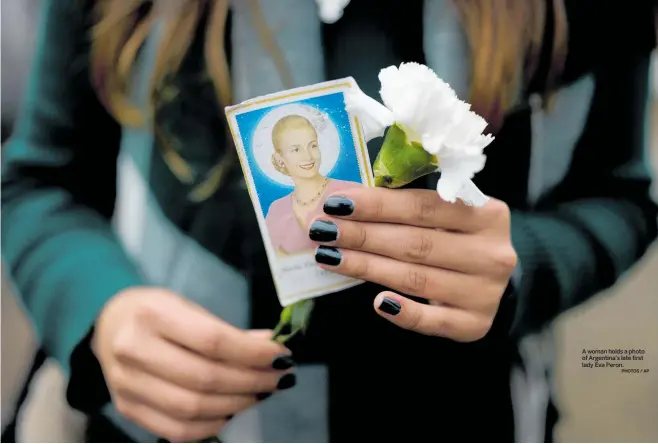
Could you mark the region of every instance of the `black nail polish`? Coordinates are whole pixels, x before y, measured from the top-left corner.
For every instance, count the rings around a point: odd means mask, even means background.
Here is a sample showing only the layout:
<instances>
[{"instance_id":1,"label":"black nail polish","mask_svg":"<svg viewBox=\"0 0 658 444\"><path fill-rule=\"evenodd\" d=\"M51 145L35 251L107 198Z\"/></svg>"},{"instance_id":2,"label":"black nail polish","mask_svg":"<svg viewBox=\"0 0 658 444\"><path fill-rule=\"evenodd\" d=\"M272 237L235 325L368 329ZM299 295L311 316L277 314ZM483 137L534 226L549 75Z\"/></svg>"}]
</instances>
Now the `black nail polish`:
<instances>
[{"instance_id":1,"label":"black nail polish","mask_svg":"<svg viewBox=\"0 0 658 444\"><path fill-rule=\"evenodd\" d=\"M330 247L320 246L316 251L315 259L317 263L322 264L333 266L338 266L342 259L342 255L338 249Z\"/></svg>"},{"instance_id":2,"label":"black nail polish","mask_svg":"<svg viewBox=\"0 0 658 444\"><path fill-rule=\"evenodd\" d=\"M256 395L256 397L259 401L263 401L269 398L273 394L270 392L263 392L265 393L260 393Z\"/></svg>"},{"instance_id":3,"label":"black nail polish","mask_svg":"<svg viewBox=\"0 0 658 444\"><path fill-rule=\"evenodd\" d=\"M350 199L346 197L340 196L331 196L325 201L323 209L326 214L334 216L347 216L352 214L354 210L354 202Z\"/></svg>"},{"instance_id":4,"label":"black nail polish","mask_svg":"<svg viewBox=\"0 0 658 444\"><path fill-rule=\"evenodd\" d=\"M309 235L310 239L314 241L321 242L332 242L337 240L338 236L338 228L335 223L328 221L321 220L317 220L312 223L310 228Z\"/></svg>"},{"instance_id":5,"label":"black nail polish","mask_svg":"<svg viewBox=\"0 0 658 444\"><path fill-rule=\"evenodd\" d=\"M277 385L277 389L279 390L283 390L291 388L296 385L296 378L295 374L291 373L290 373L283 375L280 379Z\"/></svg>"},{"instance_id":6,"label":"black nail polish","mask_svg":"<svg viewBox=\"0 0 658 444\"><path fill-rule=\"evenodd\" d=\"M276 370L286 370L294 366L294 361L291 356L287 355L280 355L273 360L272 364L272 368Z\"/></svg>"},{"instance_id":7,"label":"black nail polish","mask_svg":"<svg viewBox=\"0 0 658 444\"><path fill-rule=\"evenodd\" d=\"M401 309L401 305L396 301L390 298L384 297L378 309L387 314L394 316L400 313Z\"/></svg>"}]
</instances>

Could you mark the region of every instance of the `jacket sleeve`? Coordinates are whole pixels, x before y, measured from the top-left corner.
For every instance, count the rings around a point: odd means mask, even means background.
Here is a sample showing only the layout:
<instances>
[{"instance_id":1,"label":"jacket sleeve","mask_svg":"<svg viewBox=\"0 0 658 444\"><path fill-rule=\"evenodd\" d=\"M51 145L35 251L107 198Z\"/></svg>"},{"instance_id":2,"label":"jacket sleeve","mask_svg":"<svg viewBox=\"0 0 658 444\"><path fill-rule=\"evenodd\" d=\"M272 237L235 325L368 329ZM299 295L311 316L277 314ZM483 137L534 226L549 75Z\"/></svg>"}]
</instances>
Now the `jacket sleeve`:
<instances>
[{"instance_id":1,"label":"jacket sleeve","mask_svg":"<svg viewBox=\"0 0 658 444\"><path fill-rule=\"evenodd\" d=\"M138 269L129 259L112 230L110 221L115 201L116 168L121 128L106 112L97 99L90 82L89 65L89 11L82 6L88 2L48 0L43 2L44 12L30 79L14 134L2 150L2 256L10 268L14 283L33 322L44 349L61 363L67 372L71 371L70 358L73 351L89 333L103 305L118 291L142 283ZM104 384L102 380L85 379L88 388L95 383ZM96 362L82 359L82 363Z\"/></svg>"},{"instance_id":2,"label":"jacket sleeve","mask_svg":"<svg viewBox=\"0 0 658 444\"><path fill-rule=\"evenodd\" d=\"M631 50L620 57L605 63L595 70L596 86L585 130L578 143L566 178L530 212L515 211L512 215L512 240L519 256L520 269L515 284L516 312L512 333L520 335L538 330L562 312L583 302L596 293L610 286L643 255L656 236L656 207L651 197L651 174L647 156L649 141L649 82L650 52Z\"/></svg>"}]
</instances>

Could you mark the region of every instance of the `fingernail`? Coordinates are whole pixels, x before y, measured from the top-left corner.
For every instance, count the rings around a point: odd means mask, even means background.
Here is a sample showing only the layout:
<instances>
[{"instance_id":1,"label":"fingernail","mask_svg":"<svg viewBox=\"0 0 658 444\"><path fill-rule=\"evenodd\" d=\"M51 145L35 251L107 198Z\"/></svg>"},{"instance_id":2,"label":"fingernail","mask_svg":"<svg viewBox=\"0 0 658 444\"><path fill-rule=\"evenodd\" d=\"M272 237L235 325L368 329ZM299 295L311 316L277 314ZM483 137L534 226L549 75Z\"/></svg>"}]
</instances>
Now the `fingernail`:
<instances>
[{"instance_id":1,"label":"fingernail","mask_svg":"<svg viewBox=\"0 0 658 444\"><path fill-rule=\"evenodd\" d=\"M331 242L337 240L338 236L338 228L335 223L328 221L321 220L317 220L312 223L310 228L309 235L310 239L314 241L321 242Z\"/></svg>"},{"instance_id":2,"label":"fingernail","mask_svg":"<svg viewBox=\"0 0 658 444\"><path fill-rule=\"evenodd\" d=\"M291 356L287 355L280 355L275 358L272 363L272 368L278 370L285 370L289 369L294 366L295 363Z\"/></svg>"},{"instance_id":3,"label":"fingernail","mask_svg":"<svg viewBox=\"0 0 658 444\"><path fill-rule=\"evenodd\" d=\"M234 415L230 415L226 417L226 420L229 421L234 417Z\"/></svg>"},{"instance_id":4,"label":"fingernail","mask_svg":"<svg viewBox=\"0 0 658 444\"><path fill-rule=\"evenodd\" d=\"M394 316L400 313L401 309L400 303L394 300L387 297L384 297L378 309L387 314Z\"/></svg>"},{"instance_id":5,"label":"fingernail","mask_svg":"<svg viewBox=\"0 0 658 444\"><path fill-rule=\"evenodd\" d=\"M315 258L317 263L322 264L333 266L338 266L342 259L342 254L336 248L321 246L316 250Z\"/></svg>"},{"instance_id":6,"label":"fingernail","mask_svg":"<svg viewBox=\"0 0 658 444\"><path fill-rule=\"evenodd\" d=\"M296 385L296 378L295 374L291 373L290 373L283 375L280 379L277 385L277 389L279 390L283 390L291 388Z\"/></svg>"},{"instance_id":7,"label":"fingernail","mask_svg":"<svg viewBox=\"0 0 658 444\"><path fill-rule=\"evenodd\" d=\"M264 393L260 393L256 395L256 397L259 401L263 401L269 398L273 394L270 392L266 392Z\"/></svg>"},{"instance_id":8,"label":"fingernail","mask_svg":"<svg viewBox=\"0 0 658 444\"><path fill-rule=\"evenodd\" d=\"M326 214L334 216L347 216L352 214L354 210L354 202L350 199L346 197L340 196L331 196L325 201L323 210Z\"/></svg>"}]
</instances>

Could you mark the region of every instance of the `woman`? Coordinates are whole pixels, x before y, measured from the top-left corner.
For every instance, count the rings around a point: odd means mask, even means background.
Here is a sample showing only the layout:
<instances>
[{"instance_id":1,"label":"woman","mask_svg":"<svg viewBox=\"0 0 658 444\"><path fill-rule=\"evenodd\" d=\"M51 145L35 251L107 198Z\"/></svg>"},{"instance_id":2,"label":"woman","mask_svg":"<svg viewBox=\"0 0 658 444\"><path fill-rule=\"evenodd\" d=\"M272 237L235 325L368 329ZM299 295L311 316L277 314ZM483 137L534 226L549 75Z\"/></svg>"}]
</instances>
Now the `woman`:
<instances>
[{"instance_id":1,"label":"woman","mask_svg":"<svg viewBox=\"0 0 658 444\"><path fill-rule=\"evenodd\" d=\"M291 177L294 183L294 190L288 195L273 202L267 212L266 221L270 238L277 253L283 256L313 249L315 246L309 237L310 221L323 213L321 203L325 201L327 196L340 191L359 186L361 184L327 178L320 174L321 154L316 130L308 119L298 115L289 115L277 121L272 130L272 142L274 149L271 162L278 171Z\"/></svg>"},{"instance_id":2,"label":"woman","mask_svg":"<svg viewBox=\"0 0 658 444\"><path fill-rule=\"evenodd\" d=\"M70 373L68 395L71 405L90 414L88 441L195 440L219 431L227 440L270 441L513 441L514 423L508 380L516 338L543 327L558 314L608 287L640 257L656 235L656 208L649 196L651 178L643 157L649 54L655 43L649 3L620 8L579 0L411 2L351 2L339 23L322 28L313 1L232 2L226 0L166 2L97 0L88 4L50 0L29 95L14 139L3 153L3 252L45 347ZM487 167L474 180L493 200L482 209L443 203L424 179L403 190L355 188L330 196L323 202L325 228L316 260L339 273L363 279L369 283L318 299L309 331L290 350L269 340L279 310L253 212L220 112L224 105L280 89L353 75L366 94L376 96L378 69L404 61L426 62L491 122L497 136L488 153Z\"/></svg>"}]
</instances>

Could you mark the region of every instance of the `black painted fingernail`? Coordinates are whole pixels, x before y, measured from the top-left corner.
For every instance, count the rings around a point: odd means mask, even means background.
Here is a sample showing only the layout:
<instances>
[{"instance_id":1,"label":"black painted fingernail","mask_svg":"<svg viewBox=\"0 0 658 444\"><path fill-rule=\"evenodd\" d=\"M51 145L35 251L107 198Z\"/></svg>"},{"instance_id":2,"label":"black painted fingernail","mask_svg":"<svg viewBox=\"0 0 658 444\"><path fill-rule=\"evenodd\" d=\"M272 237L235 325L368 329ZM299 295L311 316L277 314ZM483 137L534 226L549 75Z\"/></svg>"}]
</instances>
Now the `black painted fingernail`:
<instances>
[{"instance_id":1,"label":"black painted fingernail","mask_svg":"<svg viewBox=\"0 0 658 444\"><path fill-rule=\"evenodd\" d=\"M259 401L263 401L269 398L273 394L270 392L263 392L265 393L260 393L256 395L256 397Z\"/></svg>"},{"instance_id":2,"label":"black painted fingernail","mask_svg":"<svg viewBox=\"0 0 658 444\"><path fill-rule=\"evenodd\" d=\"M338 228L335 223L328 221L321 220L317 220L312 223L310 228L309 235L310 239L314 241L321 242L332 242L337 240L338 236Z\"/></svg>"},{"instance_id":3,"label":"black painted fingernail","mask_svg":"<svg viewBox=\"0 0 658 444\"><path fill-rule=\"evenodd\" d=\"M387 314L394 316L400 313L401 309L400 303L392 299L384 297L378 309Z\"/></svg>"},{"instance_id":4,"label":"black painted fingernail","mask_svg":"<svg viewBox=\"0 0 658 444\"><path fill-rule=\"evenodd\" d=\"M295 374L291 373L290 373L283 375L280 379L277 385L277 389L279 390L283 390L291 388L296 385L296 378Z\"/></svg>"},{"instance_id":5,"label":"black painted fingernail","mask_svg":"<svg viewBox=\"0 0 658 444\"><path fill-rule=\"evenodd\" d=\"M291 356L287 355L280 355L273 360L272 364L272 368L278 370L285 370L289 369L294 366L295 363Z\"/></svg>"},{"instance_id":6,"label":"black painted fingernail","mask_svg":"<svg viewBox=\"0 0 658 444\"><path fill-rule=\"evenodd\" d=\"M342 255L338 249L330 247L320 246L316 251L315 258L317 263L322 264L333 266L338 266L342 259Z\"/></svg>"},{"instance_id":7,"label":"black painted fingernail","mask_svg":"<svg viewBox=\"0 0 658 444\"><path fill-rule=\"evenodd\" d=\"M226 420L229 421L234 417L234 415L230 415L226 417Z\"/></svg>"},{"instance_id":8,"label":"black painted fingernail","mask_svg":"<svg viewBox=\"0 0 658 444\"><path fill-rule=\"evenodd\" d=\"M346 197L340 196L331 196L325 201L323 209L326 214L334 216L347 216L352 214L354 210L354 202L350 199Z\"/></svg>"}]
</instances>

